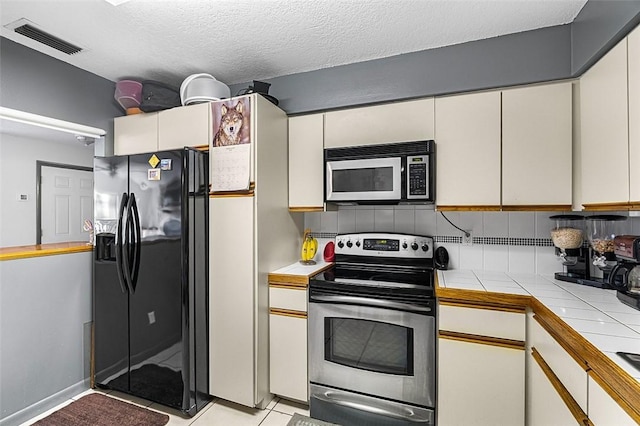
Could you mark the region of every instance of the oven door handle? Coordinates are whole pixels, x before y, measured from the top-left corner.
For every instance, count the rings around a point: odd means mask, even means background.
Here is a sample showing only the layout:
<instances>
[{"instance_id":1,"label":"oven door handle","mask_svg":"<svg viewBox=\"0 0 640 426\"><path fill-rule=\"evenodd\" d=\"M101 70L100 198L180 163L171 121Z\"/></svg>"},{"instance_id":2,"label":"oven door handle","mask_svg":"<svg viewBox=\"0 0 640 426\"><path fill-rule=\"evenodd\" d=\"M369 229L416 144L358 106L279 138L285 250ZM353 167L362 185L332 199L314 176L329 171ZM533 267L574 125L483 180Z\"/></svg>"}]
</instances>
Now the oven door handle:
<instances>
[{"instance_id":1,"label":"oven door handle","mask_svg":"<svg viewBox=\"0 0 640 426\"><path fill-rule=\"evenodd\" d=\"M368 401L359 401L355 395L346 395L333 391L323 391L325 392L311 394L311 397L326 403L333 404L377 415L380 415L409 422L416 423L431 424L431 420L417 415L414 411L409 408L404 407L380 406L373 405Z\"/></svg>"},{"instance_id":2,"label":"oven door handle","mask_svg":"<svg viewBox=\"0 0 640 426\"><path fill-rule=\"evenodd\" d=\"M384 300L353 296L331 295L310 295L310 302L320 302L345 304L374 307L396 309L413 312L428 313L432 311L431 306L423 306L407 303Z\"/></svg>"}]
</instances>

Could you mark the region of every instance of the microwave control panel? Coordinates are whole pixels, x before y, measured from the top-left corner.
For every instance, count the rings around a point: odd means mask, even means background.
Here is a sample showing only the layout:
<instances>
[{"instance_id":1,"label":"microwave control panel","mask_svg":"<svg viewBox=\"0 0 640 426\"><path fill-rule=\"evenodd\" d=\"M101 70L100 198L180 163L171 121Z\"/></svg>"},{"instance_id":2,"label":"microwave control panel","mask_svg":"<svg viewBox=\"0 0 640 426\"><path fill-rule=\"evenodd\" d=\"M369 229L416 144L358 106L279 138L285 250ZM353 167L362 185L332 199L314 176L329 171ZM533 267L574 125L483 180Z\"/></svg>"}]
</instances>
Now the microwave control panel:
<instances>
[{"instance_id":1,"label":"microwave control panel","mask_svg":"<svg viewBox=\"0 0 640 426\"><path fill-rule=\"evenodd\" d=\"M429 189L429 169L428 165L429 159L428 155L421 155L419 156L407 156L406 163L406 167L407 171L406 178L407 189L406 194L407 199L423 199L429 197L428 191Z\"/></svg>"}]
</instances>

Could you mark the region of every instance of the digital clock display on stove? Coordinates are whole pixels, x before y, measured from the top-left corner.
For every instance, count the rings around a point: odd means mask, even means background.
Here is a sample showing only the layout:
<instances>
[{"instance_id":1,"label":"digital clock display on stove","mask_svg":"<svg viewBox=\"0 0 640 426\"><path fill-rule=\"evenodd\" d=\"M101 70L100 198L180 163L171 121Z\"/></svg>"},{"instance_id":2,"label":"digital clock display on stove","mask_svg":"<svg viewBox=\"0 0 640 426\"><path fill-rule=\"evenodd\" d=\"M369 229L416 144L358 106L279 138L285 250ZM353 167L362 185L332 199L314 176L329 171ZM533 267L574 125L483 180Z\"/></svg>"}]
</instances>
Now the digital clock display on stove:
<instances>
[{"instance_id":1,"label":"digital clock display on stove","mask_svg":"<svg viewBox=\"0 0 640 426\"><path fill-rule=\"evenodd\" d=\"M399 251L400 243L399 245L399 240L391 239L363 239L363 250L382 251Z\"/></svg>"}]
</instances>

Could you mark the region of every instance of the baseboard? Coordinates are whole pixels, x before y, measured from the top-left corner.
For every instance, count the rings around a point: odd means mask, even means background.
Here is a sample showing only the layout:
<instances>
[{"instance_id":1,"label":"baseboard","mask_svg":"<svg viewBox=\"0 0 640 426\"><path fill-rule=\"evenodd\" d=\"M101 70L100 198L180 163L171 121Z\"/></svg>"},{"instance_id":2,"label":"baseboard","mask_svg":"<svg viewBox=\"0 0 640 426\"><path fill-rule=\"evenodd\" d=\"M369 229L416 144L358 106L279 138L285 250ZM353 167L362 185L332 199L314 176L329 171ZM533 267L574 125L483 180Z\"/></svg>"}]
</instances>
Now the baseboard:
<instances>
[{"instance_id":1,"label":"baseboard","mask_svg":"<svg viewBox=\"0 0 640 426\"><path fill-rule=\"evenodd\" d=\"M16 412L7 417L0 419L0 426L17 426L51 409L89 389L89 383L88 379L83 379L83 380L56 393Z\"/></svg>"}]
</instances>

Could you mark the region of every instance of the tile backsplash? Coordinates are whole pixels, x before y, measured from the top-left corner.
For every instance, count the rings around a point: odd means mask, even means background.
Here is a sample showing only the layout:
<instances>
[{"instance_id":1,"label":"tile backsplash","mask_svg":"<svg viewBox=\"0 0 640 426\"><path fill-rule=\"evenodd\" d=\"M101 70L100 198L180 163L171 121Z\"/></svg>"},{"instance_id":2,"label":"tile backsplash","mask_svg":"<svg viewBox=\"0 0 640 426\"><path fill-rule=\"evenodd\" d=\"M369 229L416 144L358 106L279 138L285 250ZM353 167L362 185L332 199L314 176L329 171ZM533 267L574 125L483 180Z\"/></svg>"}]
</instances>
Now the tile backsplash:
<instances>
[{"instance_id":1,"label":"tile backsplash","mask_svg":"<svg viewBox=\"0 0 640 426\"><path fill-rule=\"evenodd\" d=\"M556 224L548 217L560 213L556 212L444 212L445 216L456 226L472 232L474 244L462 245L462 233L450 224L440 212L434 211L432 206L408 205L399 206L342 206L336 211L305 213L305 227L325 237L339 233L362 232L393 232L434 236L436 246L443 246L448 250L450 258L449 269L479 269L505 272L549 274L563 270L554 250L548 231ZM640 217L628 217L624 224L623 233L627 234L640 235ZM627 216L628 212L615 212Z\"/></svg>"}]
</instances>

